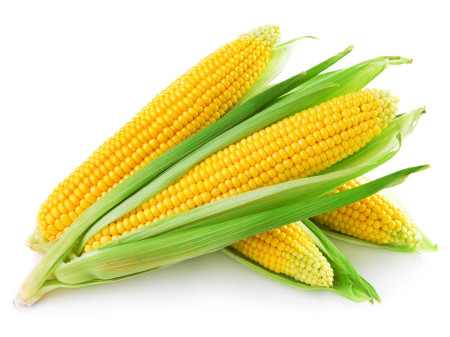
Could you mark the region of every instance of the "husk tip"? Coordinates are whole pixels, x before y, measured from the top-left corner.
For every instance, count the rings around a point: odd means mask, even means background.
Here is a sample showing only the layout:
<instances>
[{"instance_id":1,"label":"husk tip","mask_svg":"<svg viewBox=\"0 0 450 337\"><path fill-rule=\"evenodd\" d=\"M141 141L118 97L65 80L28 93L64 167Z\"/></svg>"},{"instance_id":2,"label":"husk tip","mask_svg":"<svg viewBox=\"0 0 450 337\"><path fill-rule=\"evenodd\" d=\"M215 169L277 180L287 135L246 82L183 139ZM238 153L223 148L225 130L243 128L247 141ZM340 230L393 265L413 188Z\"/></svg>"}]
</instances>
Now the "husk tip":
<instances>
[{"instance_id":1,"label":"husk tip","mask_svg":"<svg viewBox=\"0 0 450 337\"><path fill-rule=\"evenodd\" d=\"M345 49L342 53L348 53L352 51L353 51L354 47L355 49L354 45L351 45Z\"/></svg>"},{"instance_id":2,"label":"husk tip","mask_svg":"<svg viewBox=\"0 0 450 337\"><path fill-rule=\"evenodd\" d=\"M368 302L372 305L375 305L377 303L381 304L381 299L374 289L372 290L374 291L369 291L369 293L366 293L368 298Z\"/></svg>"},{"instance_id":3,"label":"husk tip","mask_svg":"<svg viewBox=\"0 0 450 337\"><path fill-rule=\"evenodd\" d=\"M398 56L389 56L385 58L385 61L387 61L389 65L396 65L407 64L411 64L412 62L412 58L406 58Z\"/></svg>"},{"instance_id":4,"label":"husk tip","mask_svg":"<svg viewBox=\"0 0 450 337\"><path fill-rule=\"evenodd\" d=\"M425 252L430 252L430 253L439 251L437 243L433 245L432 243L431 247L426 247L428 248L421 250Z\"/></svg>"},{"instance_id":5,"label":"husk tip","mask_svg":"<svg viewBox=\"0 0 450 337\"><path fill-rule=\"evenodd\" d=\"M413 62L413 58L406 58L405 61L406 59L405 63L408 64L412 64Z\"/></svg>"},{"instance_id":6,"label":"husk tip","mask_svg":"<svg viewBox=\"0 0 450 337\"><path fill-rule=\"evenodd\" d=\"M417 171L414 172L416 172L428 169L432 168L431 167L431 165L429 164L424 164L426 165L421 165L423 166L419 167Z\"/></svg>"},{"instance_id":7,"label":"husk tip","mask_svg":"<svg viewBox=\"0 0 450 337\"><path fill-rule=\"evenodd\" d=\"M376 303L381 303L381 299L379 295L378 294L375 289L374 289L370 286L371 289L368 289L369 302L373 305Z\"/></svg>"},{"instance_id":8,"label":"husk tip","mask_svg":"<svg viewBox=\"0 0 450 337\"><path fill-rule=\"evenodd\" d=\"M26 246L32 250L36 251L36 249L34 247L37 243L38 242L36 237L33 232L26 238L25 242L24 242Z\"/></svg>"},{"instance_id":9,"label":"husk tip","mask_svg":"<svg viewBox=\"0 0 450 337\"><path fill-rule=\"evenodd\" d=\"M431 168L432 167L428 164L423 164L425 165L421 165L413 167L410 168L408 173L405 178L407 178L411 175L418 172Z\"/></svg>"}]
</instances>

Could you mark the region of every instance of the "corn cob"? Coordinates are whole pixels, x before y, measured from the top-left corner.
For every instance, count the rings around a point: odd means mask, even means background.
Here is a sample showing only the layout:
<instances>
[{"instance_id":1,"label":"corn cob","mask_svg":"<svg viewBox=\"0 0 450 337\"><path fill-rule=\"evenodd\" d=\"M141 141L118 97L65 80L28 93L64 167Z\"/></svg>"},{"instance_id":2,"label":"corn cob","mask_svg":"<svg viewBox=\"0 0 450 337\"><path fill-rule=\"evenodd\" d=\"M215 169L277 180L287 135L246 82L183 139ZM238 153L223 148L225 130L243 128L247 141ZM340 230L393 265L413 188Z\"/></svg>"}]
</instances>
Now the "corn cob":
<instances>
[{"instance_id":1,"label":"corn cob","mask_svg":"<svg viewBox=\"0 0 450 337\"><path fill-rule=\"evenodd\" d=\"M320 225L326 226L335 231L370 242L381 244L386 244L416 248L422 243L422 235L415 227L414 223L407 213L405 213L398 204L384 192L379 192L356 203L320 215L313 218L314 221ZM332 192L333 193L341 192L361 185L364 182L359 178L348 182Z\"/></svg>"},{"instance_id":2,"label":"corn cob","mask_svg":"<svg viewBox=\"0 0 450 337\"><path fill-rule=\"evenodd\" d=\"M367 89L359 92L339 97L310 109L302 111L248 137L211 156L195 166L175 183L135 209L97 232L85 245L84 250L89 251L129 232L163 218L218 200L244 192L298 178L314 175L356 152L384 129L397 111L396 103L399 101L387 91L371 90Z\"/></svg>"},{"instance_id":3,"label":"corn cob","mask_svg":"<svg viewBox=\"0 0 450 337\"><path fill-rule=\"evenodd\" d=\"M245 256L257 262L263 266L277 273L281 273L294 278L296 280L314 286L331 287L333 284L333 270L326 258L315 244L303 230L295 223L294 223L239 241L231 246Z\"/></svg>"},{"instance_id":4,"label":"corn cob","mask_svg":"<svg viewBox=\"0 0 450 337\"><path fill-rule=\"evenodd\" d=\"M215 121L227 112L247 92L269 61L271 53L279 39L278 26L262 26L241 36L236 40L224 46L204 59L157 96L142 111L101 146L80 166L58 185L40 208L37 217L38 227L36 236L45 241L51 241L61 236L77 217L81 214L92 204L118 184L155 158L186 138Z\"/></svg>"}]
</instances>

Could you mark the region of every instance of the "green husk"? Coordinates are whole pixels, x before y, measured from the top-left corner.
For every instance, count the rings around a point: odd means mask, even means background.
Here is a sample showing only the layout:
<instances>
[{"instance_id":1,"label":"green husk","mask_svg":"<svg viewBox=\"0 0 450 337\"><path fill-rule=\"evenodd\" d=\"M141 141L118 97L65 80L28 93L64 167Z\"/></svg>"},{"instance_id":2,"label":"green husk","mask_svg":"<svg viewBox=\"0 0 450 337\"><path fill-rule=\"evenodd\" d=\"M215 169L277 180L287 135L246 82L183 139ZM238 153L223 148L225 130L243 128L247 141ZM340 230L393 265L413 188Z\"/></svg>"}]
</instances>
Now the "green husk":
<instances>
[{"instance_id":1,"label":"green husk","mask_svg":"<svg viewBox=\"0 0 450 337\"><path fill-rule=\"evenodd\" d=\"M373 247L385 249L400 252L410 253L431 252L437 251L437 245L432 243L425 235L414 222L414 228L421 234L422 238L422 242L416 247L410 247L405 245L385 244L381 244L370 242L354 237L341 233L335 231L323 225L318 224L314 219L309 219L326 234L329 236L351 243L360 245ZM386 196L411 219L412 218L408 213L397 197L389 190L385 190L381 193ZM358 178L364 183L370 182L369 178L362 177Z\"/></svg>"},{"instance_id":2,"label":"green husk","mask_svg":"<svg viewBox=\"0 0 450 337\"><path fill-rule=\"evenodd\" d=\"M409 174L428 168L424 165L401 170L350 190L335 194L311 197L311 192L306 192L300 186L316 185L318 180L332 181L335 177L333 173L319 177L304 178L261 189L267 195L262 202L260 199L257 203L264 203L264 211L250 212L242 216L233 215L230 221L205 221L201 217L197 222L191 214L202 212L204 208L213 208L218 212L222 211L223 204L233 203L244 207L255 202L253 197L246 196L254 191L228 198L173 216L181 219L181 230L158 235L147 239L126 243L106 249L93 251L58 266L53 273L56 279L60 283L85 285L96 284L101 280L110 280L129 276L169 265L218 250L247 237L290 223L299 218L307 218L360 200L382 189L397 185L405 180ZM319 247L334 256L333 263L337 267L348 273L346 277L336 279L336 287L334 291L352 300L361 301L379 298L372 287L358 275L332 245L326 243ZM281 206L273 201L287 192L290 196L290 201ZM312 225L307 227L317 236L322 236ZM158 221L163 222L170 221L170 217ZM320 188L323 195L325 188ZM234 213L233 209L227 212Z\"/></svg>"}]
</instances>

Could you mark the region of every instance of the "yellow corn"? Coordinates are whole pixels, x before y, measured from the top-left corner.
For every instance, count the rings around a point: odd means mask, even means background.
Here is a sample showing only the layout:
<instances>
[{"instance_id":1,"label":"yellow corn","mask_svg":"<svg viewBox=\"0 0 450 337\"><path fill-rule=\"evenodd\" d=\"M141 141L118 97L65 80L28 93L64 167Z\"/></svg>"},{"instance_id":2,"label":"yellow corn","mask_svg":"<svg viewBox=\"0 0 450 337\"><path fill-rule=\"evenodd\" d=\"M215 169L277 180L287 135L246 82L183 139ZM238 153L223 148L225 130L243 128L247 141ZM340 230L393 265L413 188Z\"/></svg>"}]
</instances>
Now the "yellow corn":
<instances>
[{"instance_id":1,"label":"yellow corn","mask_svg":"<svg viewBox=\"0 0 450 337\"><path fill-rule=\"evenodd\" d=\"M118 220L105 227L90 239L84 248L88 251L131 231L168 216L197 207L210 202L262 187L315 174L347 157L357 151L386 127L397 111L397 98L391 96L388 91L371 90L367 89L333 99L316 107L298 113L249 136L223 150L216 153L195 166L175 183Z\"/></svg>"},{"instance_id":2,"label":"yellow corn","mask_svg":"<svg viewBox=\"0 0 450 337\"><path fill-rule=\"evenodd\" d=\"M331 287L333 284L333 270L326 258L315 244L296 222L240 241L231 246L245 256L257 262L266 268L276 272L284 274L304 283L314 286Z\"/></svg>"},{"instance_id":3,"label":"yellow corn","mask_svg":"<svg viewBox=\"0 0 450 337\"><path fill-rule=\"evenodd\" d=\"M420 232L416 230L415 226L411 218L392 200L384 192L379 192L361 201L339 209L326 213L320 215L313 218L317 223L326 226L335 231L355 237L363 240L380 244L388 244L412 247L417 247L422 241L422 236ZM354 179L332 192L337 193L343 191L359 186L362 182L358 179Z\"/></svg>"},{"instance_id":4,"label":"yellow corn","mask_svg":"<svg viewBox=\"0 0 450 337\"><path fill-rule=\"evenodd\" d=\"M269 61L270 55L279 37L278 26L263 26L241 36L236 40L226 45L207 57L177 80L148 104L142 111L101 146L80 166L55 188L53 192L41 206L37 216L38 225L43 236L50 241L60 237L77 217L84 212L87 208L115 186L161 154L183 140L221 117L247 92Z\"/></svg>"}]
</instances>

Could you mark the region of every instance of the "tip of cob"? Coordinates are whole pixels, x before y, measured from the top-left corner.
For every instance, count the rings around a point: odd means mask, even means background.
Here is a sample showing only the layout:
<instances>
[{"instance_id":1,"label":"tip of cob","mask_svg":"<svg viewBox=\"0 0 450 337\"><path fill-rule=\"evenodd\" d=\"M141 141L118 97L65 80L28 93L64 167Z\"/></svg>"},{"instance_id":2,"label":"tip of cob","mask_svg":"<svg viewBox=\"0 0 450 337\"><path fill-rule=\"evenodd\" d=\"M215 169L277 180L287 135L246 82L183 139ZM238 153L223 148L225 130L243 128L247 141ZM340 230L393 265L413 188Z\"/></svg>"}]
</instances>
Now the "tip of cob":
<instances>
[{"instance_id":1,"label":"tip of cob","mask_svg":"<svg viewBox=\"0 0 450 337\"><path fill-rule=\"evenodd\" d=\"M319 224L329 227L335 231L349 235L365 241L383 245L406 246L404 247L416 248L420 246L423 240L422 235L411 218L403 208L392 193L388 190L384 190L373 195L358 202L318 216L314 218ZM361 177L353 180L336 189L333 193L344 191L361 185L369 181L367 178Z\"/></svg>"},{"instance_id":2,"label":"tip of cob","mask_svg":"<svg viewBox=\"0 0 450 337\"><path fill-rule=\"evenodd\" d=\"M262 25L264 26L259 26L253 29L245 34L240 35L239 38L244 39L249 39L247 38L264 40L267 47L271 48L278 44L280 40L280 30L278 25Z\"/></svg>"},{"instance_id":3,"label":"tip of cob","mask_svg":"<svg viewBox=\"0 0 450 337\"><path fill-rule=\"evenodd\" d=\"M292 223L258 235L237 242L232 247L245 256L251 259L272 271L286 275L308 285L322 287L332 287L334 274L333 270L329 262L316 245L314 241L307 235L297 223Z\"/></svg>"}]
</instances>

